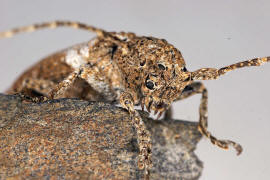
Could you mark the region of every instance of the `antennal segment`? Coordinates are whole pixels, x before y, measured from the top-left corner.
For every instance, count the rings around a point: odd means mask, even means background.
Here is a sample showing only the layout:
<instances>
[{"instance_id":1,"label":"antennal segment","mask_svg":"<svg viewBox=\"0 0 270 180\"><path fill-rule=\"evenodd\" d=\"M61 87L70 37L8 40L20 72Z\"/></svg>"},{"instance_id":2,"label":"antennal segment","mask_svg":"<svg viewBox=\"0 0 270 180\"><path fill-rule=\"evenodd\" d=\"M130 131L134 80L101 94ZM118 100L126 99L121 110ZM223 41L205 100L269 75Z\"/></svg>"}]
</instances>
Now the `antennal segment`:
<instances>
[{"instance_id":1,"label":"antennal segment","mask_svg":"<svg viewBox=\"0 0 270 180\"><path fill-rule=\"evenodd\" d=\"M270 56L266 57L253 59L237 63L224 67L219 69L213 68L203 68L195 71L191 73L192 75L192 79L195 80L209 80L216 79L220 76L225 74L226 73L240 68L252 66L260 66L265 63L268 62L270 62Z\"/></svg>"},{"instance_id":2,"label":"antennal segment","mask_svg":"<svg viewBox=\"0 0 270 180\"><path fill-rule=\"evenodd\" d=\"M72 21L53 21L51 22L46 22L38 24L34 24L32 25L15 28L4 32L0 32L0 38L8 38L12 37L17 34L27 32L33 32L39 30L48 28L53 29L60 27L70 27L76 29L80 29L93 32L97 34L99 36L105 36L103 35L108 33L107 32L101 29L83 23Z\"/></svg>"}]
</instances>

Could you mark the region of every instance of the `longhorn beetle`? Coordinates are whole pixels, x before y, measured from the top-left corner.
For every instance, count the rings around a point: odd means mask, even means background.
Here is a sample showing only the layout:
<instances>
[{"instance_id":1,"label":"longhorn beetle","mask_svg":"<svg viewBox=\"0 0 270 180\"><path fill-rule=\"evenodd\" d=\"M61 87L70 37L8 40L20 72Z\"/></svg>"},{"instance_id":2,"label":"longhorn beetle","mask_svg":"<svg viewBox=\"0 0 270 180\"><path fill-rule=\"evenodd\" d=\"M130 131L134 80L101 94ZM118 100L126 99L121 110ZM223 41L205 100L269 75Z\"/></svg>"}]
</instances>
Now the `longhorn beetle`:
<instances>
[{"instance_id":1,"label":"longhorn beetle","mask_svg":"<svg viewBox=\"0 0 270 180\"><path fill-rule=\"evenodd\" d=\"M199 111L199 117L198 130L214 144L224 149L228 149L229 146L234 147L239 155L243 148L238 144L230 140L220 140L214 137L207 129L207 101L208 97L207 90L201 82L196 82L196 80L209 80L216 79L230 71L241 68L251 66L259 66L270 61L270 57L257 58L230 65L219 69L213 68L202 68L195 71L191 72L186 69L186 65L180 51L163 39L159 39L154 37L141 36L128 32L111 32L78 22L62 21L54 21L17 28L4 32L0 33L0 38L10 37L18 33L25 32L30 32L46 28L55 28L63 26L80 29L96 33L97 37L85 43L80 44L58 52L45 58L22 74L7 92L8 94L21 93L31 97L45 97L51 99L63 97L75 97L87 100L98 101L106 101L118 103L129 112L132 122L137 132L139 149L138 164L139 169L145 169L145 177L149 178L150 169L152 164L151 159L151 144L150 133L146 128L139 114L134 108L135 105L141 105L143 111L145 106L148 112L154 111L154 115L158 113L158 119L165 111L165 118L170 118L171 114L170 107L172 102L184 99L196 94L202 95Z\"/></svg>"}]
</instances>

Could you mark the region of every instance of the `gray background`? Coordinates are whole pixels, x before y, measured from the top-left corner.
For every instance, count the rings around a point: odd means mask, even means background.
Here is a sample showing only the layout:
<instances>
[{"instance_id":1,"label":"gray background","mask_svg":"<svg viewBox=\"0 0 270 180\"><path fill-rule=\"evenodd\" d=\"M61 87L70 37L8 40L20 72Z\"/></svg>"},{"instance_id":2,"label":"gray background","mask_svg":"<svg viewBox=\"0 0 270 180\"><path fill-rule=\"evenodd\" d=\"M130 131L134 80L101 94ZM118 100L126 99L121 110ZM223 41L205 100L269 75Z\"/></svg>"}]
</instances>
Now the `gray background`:
<instances>
[{"instance_id":1,"label":"gray background","mask_svg":"<svg viewBox=\"0 0 270 180\"><path fill-rule=\"evenodd\" d=\"M81 21L108 30L135 32L140 35L150 35L166 39L180 49L186 61L188 70L195 70L202 67L219 67L258 56L270 56L269 46L270 38L270 0L235 0L219 1L214 0L194 1L167 0L162 1L152 0L138 0L134 1L120 0L96 1L70 1L62 0L48 1L30 0L26 1L0 0L0 31L6 30L10 28L40 22L61 19ZM269 142L270 134L269 127L270 87L269 83L270 71L270 64L266 64L262 67L242 69L231 73L217 80L204 82L209 91L209 130L218 137L232 139L242 144L244 148L243 154L238 158L233 150L225 151L213 146L208 140L202 140L196 150L199 157L204 163L205 168L201 179L207 180L236 179L270 179L270 147ZM46 30L34 33L20 35L13 38L0 40L0 93L9 87L14 79L18 76L28 67L44 56L72 45L89 40L94 35L87 32L62 28L55 30ZM181 102L174 103L175 117L193 121L198 119L198 108L200 96L198 95Z\"/></svg>"}]
</instances>

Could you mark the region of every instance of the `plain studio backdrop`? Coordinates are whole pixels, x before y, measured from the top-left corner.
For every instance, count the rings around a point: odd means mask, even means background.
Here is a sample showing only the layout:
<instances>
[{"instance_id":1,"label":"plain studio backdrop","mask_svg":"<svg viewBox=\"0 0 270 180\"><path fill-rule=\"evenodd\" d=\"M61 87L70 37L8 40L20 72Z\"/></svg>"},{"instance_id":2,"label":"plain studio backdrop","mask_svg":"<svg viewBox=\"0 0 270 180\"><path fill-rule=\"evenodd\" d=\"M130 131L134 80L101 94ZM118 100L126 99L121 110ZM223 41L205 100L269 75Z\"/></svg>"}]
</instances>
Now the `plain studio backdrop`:
<instances>
[{"instance_id":1,"label":"plain studio backdrop","mask_svg":"<svg viewBox=\"0 0 270 180\"><path fill-rule=\"evenodd\" d=\"M185 58L188 70L192 71L204 67L220 67L259 56L270 56L269 44L270 40L270 0L236 0L218 1L214 0L194 1L167 0L162 1L152 0L143 0L129 1L125 0L89 1L78 0L74 1L59 0L55 1L27 0L29 1L0 0L0 32L15 27L40 22L55 20L72 20L79 21L99 27L109 31L130 31L140 35L145 35L163 38L180 50ZM240 143L244 149L243 154L238 157L232 149L225 151L212 145L208 140L204 139L199 143L196 152L199 157L204 163L204 169L201 179L206 180L239 180L270 179L270 146L269 142L270 134L270 92L270 63L263 66L237 70L215 80L204 82L209 92L209 129L216 137L234 140ZM0 91L4 92L21 73L27 68L49 54L78 43L90 40L95 34L67 28L60 28L53 30L45 30L28 34L22 34L10 39L0 39ZM200 94L180 102L174 103L174 118L194 121L198 121L198 111Z\"/></svg>"}]
</instances>

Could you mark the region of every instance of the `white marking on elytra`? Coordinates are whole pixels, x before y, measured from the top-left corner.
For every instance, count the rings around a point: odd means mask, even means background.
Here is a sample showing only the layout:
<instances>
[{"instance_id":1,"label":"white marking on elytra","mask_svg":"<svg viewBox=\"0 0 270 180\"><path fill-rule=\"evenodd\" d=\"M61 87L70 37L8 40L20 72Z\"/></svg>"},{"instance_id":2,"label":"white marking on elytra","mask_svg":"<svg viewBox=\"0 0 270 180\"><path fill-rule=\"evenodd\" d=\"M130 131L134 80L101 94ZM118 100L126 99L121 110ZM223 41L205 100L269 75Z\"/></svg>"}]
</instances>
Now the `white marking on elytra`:
<instances>
[{"instance_id":1,"label":"white marking on elytra","mask_svg":"<svg viewBox=\"0 0 270 180\"><path fill-rule=\"evenodd\" d=\"M89 58L89 47L92 47L97 41L97 39L95 38L91 40L87 43L84 43L67 50L66 55L64 61L69 65L75 69L77 69L81 67L83 65L87 63L87 58Z\"/></svg>"},{"instance_id":2,"label":"white marking on elytra","mask_svg":"<svg viewBox=\"0 0 270 180\"><path fill-rule=\"evenodd\" d=\"M89 50L88 46L83 46L80 50L80 54L85 57L88 58L89 56Z\"/></svg>"},{"instance_id":3,"label":"white marking on elytra","mask_svg":"<svg viewBox=\"0 0 270 180\"><path fill-rule=\"evenodd\" d=\"M75 69L79 69L77 68L82 67L80 66L86 63L86 62L83 57L83 55L79 54L77 50L75 49L76 50L72 49L71 49L69 50L68 50L66 55L65 62L69 65Z\"/></svg>"}]
</instances>

